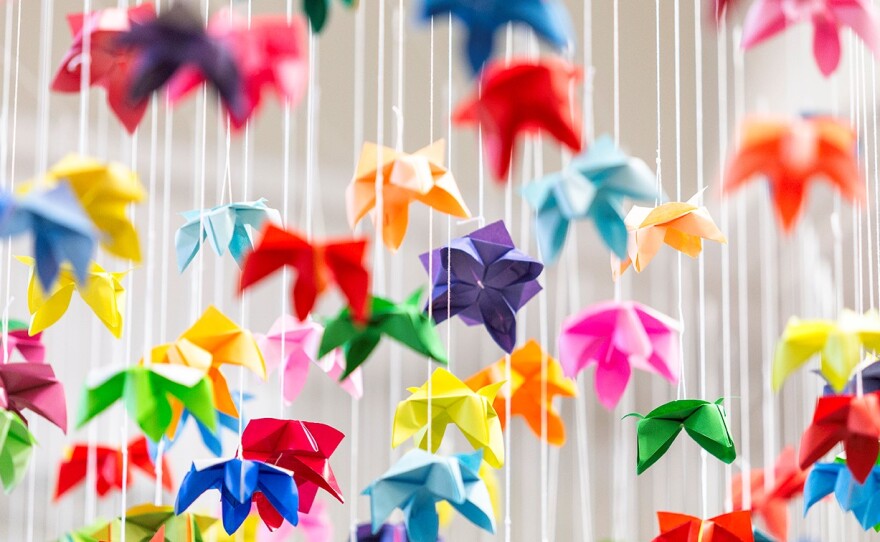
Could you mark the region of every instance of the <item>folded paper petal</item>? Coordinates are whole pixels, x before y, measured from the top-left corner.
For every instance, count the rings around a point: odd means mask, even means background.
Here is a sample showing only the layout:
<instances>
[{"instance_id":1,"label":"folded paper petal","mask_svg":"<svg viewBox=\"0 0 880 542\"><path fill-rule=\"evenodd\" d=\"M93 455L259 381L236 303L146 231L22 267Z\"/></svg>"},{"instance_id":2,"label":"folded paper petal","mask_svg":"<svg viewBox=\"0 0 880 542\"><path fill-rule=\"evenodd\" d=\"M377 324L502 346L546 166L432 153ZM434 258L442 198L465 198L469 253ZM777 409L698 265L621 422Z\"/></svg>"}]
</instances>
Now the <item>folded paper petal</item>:
<instances>
[{"instance_id":1,"label":"folded paper petal","mask_svg":"<svg viewBox=\"0 0 880 542\"><path fill-rule=\"evenodd\" d=\"M657 512L660 529L660 534L651 541L654 542L753 542L754 538L751 518L748 511L736 511L704 520L690 515L667 512Z\"/></svg>"},{"instance_id":2,"label":"folded paper petal","mask_svg":"<svg viewBox=\"0 0 880 542\"><path fill-rule=\"evenodd\" d=\"M44 418L66 432L67 428L67 411L63 384L56 378L53 368L46 364L20 363L7 363L0 365L0 408L16 413L27 423L21 411L27 409Z\"/></svg>"},{"instance_id":3,"label":"folded paper petal","mask_svg":"<svg viewBox=\"0 0 880 542\"><path fill-rule=\"evenodd\" d=\"M21 418L14 413L0 408L0 481L7 496L21 481L27 472L36 441Z\"/></svg>"}]
</instances>

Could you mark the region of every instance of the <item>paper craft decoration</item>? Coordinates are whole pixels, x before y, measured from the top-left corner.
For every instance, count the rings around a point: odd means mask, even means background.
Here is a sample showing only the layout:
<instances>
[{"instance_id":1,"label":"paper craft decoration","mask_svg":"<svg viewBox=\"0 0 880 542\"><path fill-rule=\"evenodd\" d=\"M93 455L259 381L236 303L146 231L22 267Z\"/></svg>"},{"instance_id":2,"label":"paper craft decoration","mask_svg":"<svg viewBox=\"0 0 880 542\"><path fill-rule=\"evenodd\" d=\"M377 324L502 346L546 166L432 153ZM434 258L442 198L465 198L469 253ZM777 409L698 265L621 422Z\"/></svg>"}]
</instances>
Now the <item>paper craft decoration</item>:
<instances>
[{"instance_id":1,"label":"paper craft decoration","mask_svg":"<svg viewBox=\"0 0 880 542\"><path fill-rule=\"evenodd\" d=\"M291 17L289 21L285 15L260 15L244 17L229 9L224 9L217 12L210 20L207 31L209 36L230 52L241 76L241 110L228 110L231 125L239 130L259 111L264 88L273 88L279 99L293 107L297 105L305 93L308 73L307 31L304 20L299 17ZM207 81L205 72L189 67L180 71L169 81L168 94L171 101L177 101L198 89Z\"/></svg>"},{"instance_id":2,"label":"paper craft decoration","mask_svg":"<svg viewBox=\"0 0 880 542\"><path fill-rule=\"evenodd\" d=\"M61 183L54 187L35 189L22 196L0 193L0 237L10 237L30 232L33 239L33 252L37 275L43 289L52 289L65 262L69 262L80 282L86 282L89 270L89 263L95 253L96 235L94 227L67 183Z\"/></svg>"},{"instance_id":3,"label":"paper craft decoration","mask_svg":"<svg viewBox=\"0 0 880 542\"><path fill-rule=\"evenodd\" d=\"M18 485L25 475L33 452L33 448L37 442L20 416L12 412L0 408L0 481L7 495Z\"/></svg>"},{"instance_id":4,"label":"paper craft decoration","mask_svg":"<svg viewBox=\"0 0 880 542\"><path fill-rule=\"evenodd\" d=\"M29 333L34 335L43 331L57 322L68 309L74 291L78 291L82 299L115 337L121 337L123 326L123 318L125 303L125 292L121 280L128 272L108 272L94 261L85 279L78 283L72 270L66 266L61 266L57 281L50 291L44 291L37 281L37 274L34 269L34 258L15 256L18 261L31 267L28 288L28 309L32 316Z\"/></svg>"},{"instance_id":5,"label":"paper craft decoration","mask_svg":"<svg viewBox=\"0 0 880 542\"><path fill-rule=\"evenodd\" d=\"M492 507L487 489L477 474L481 461L482 451L445 457L414 449L403 456L386 472L370 484L362 493L370 497L372 533L376 534L394 509L400 509L403 513L408 539L412 542L436 542L439 524L436 508L436 502L446 501L473 524L482 529L494 534L495 524Z\"/></svg>"},{"instance_id":6,"label":"paper craft decoration","mask_svg":"<svg viewBox=\"0 0 880 542\"><path fill-rule=\"evenodd\" d=\"M510 387L511 415L523 417L535 435L542 439L542 419L546 418L546 440L554 446L562 446L565 442L565 426L560 414L554 405L554 397L576 397L577 391L575 383L564 376L559 362L546 353L536 341L530 339L526 344L513 352L510 357ZM502 359L471 376L465 382L474 392L491 384L505 382L507 361ZM506 427L506 415L507 389L503 384L498 390L492 406L498 415L502 430ZM546 369L546 380L541 374ZM431 393L436 397L436 388Z\"/></svg>"},{"instance_id":7,"label":"paper craft decoration","mask_svg":"<svg viewBox=\"0 0 880 542\"><path fill-rule=\"evenodd\" d=\"M387 336L414 351L433 360L442 365L447 365L447 356L441 340L431 319L422 311L420 306L421 290L417 290L401 303L378 297L371 297L369 317L365 323L359 323L354 319L349 308L344 309L335 317L327 322L317 355L321 358L337 348L341 348L344 354L346 367L339 379L346 379L363 364L377 346L383 335Z\"/></svg>"},{"instance_id":8,"label":"paper craft decoration","mask_svg":"<svg viewBox=\"0 0 880 542\"><path fill-rule=\"evenodd\" d=\"M283 373L283 396L286 404L290 404L297 398L304 387L310 366L315 365L332 378L338 381L345 369L345 360L341 351L335 349L322 359L318 360L318 348L325 328L312 320L300 321L289 315L282 315L275 322L267 335L257 337L259 347L263 353L269 373L278 370L279 374ZM363 394L362 372L358 368L338 384L355 399L360 399Z\"/></svg>"},{"instance_id":9,"label":"paper craft decoration","mask_svg":"<svg viewBox=\"0 0 880 542\"><path fill-rule=\"evenodd\" d=\"M595 304L568 318L564 321L559 338L559 357L565 376L572 378L591 364L596 364L595 387L597 397L604 408L611 409L616 406L627 386L633 368L660 375L673 385L678 383L680 370L679 323L667 316L646 306L630 301L609 301Z\"/></svg>"},{"instance_id":10,"label":"paper craft decoration","mask_svg":"<svg viewBox=\"0 0 880 542\"><path fill-rule=\"evenodd\" d=\"M176 516L172 506L158 506L151 504L142 504L127 509L125 519L125 540L145 542L202 542L209 539L206 535L218 520L209 516L186 513ZM123 539L123 532L121 516L109 521L105 520L68 534L62 540L66 542L115 542Z\"/></svg>"},{"instance_id":11,"label":"paper craft decoration","mask_svg":"<svg viewBox=\"0 0 880 542\"><path fill-rule=\"evenodd\" d=\"M827 384L823 387L823 395L835 395L839 394L846 395L853 395L857 394L859 373L861 373L862 385L862 393L867 394L880 391L880 363L874 361L853 375L843 389L838 392ZM822 372L815 371L819 374Z\"/></svg>"},{"instance_id":12,"label":"paper craft decoration","mask_svg":"<svg viewBox=\"0 0 880 542\"><path fill-rule=\"evenodd\" d=\"M697 194L686 203L676 202L665 203L653 208L634 206L625 218L626 227L631 234L628 246L628 257L621 262L612 255L612 276L616 281L631 264L636 272L642 272L665 244L693 258L698 257L702 251L702 240L705 239L727 244L726 238L713 221L707 210L700 202L701 194Z\"/></svg>"},{"instance_id":13,"label":"paper craft decoration","mask_svg":"<svg viewBox=\"0 0 880 542\"><path fill-rule=\"evenodd\" d=\"M753 529L750 515L748 511L735 511L705 520L692 516L669 512L656 512L661 532L652 542L754 542Z\"/></svg>"},{"instance_id":14,"label":"paper craft decoration","mask_svg":"<svg viewBox=\"0 0 880 542\"><path fill-rule=\"evenodd\" d=\"M396 409L392 429L392 448L396 448L411 437L419 448L427 450L430 432L431 452L436 453L443 439L447 425L455 424L473 448L482 451L487 462L496 469L504 465L504 443L500 419L492 404L503 382L489 384L474 392L453 374L441 367L435 370L428 381L420 387L407 389L412 395L399 403Z\"/></svg>"},{"instance_id":15,"label":"paper craft decoration","mask_svg":"<svg viewBox=\"0 0 880 542\"><path fill-rule=\"evenodd\" d=\"M643 417L637 413L628 414L626 417L634 416L638 418L637 433L638 456L636 473L641 474L663 456L670 447L682 429L702 448L724 463L731 464L737 456L722 404L723 398L713 402L686 399L673 401L656 408Z\"/></svg>"},{"instance_id":16,"label":"paper craft decoration","mask_svg":"<svg viewBox=\"0 0 880 542\"><path fill-rule=\"evenodd\" d=\"M340 502L344 502L342 493L330 464L330 457L344 438L344 434L331 426L319 423L295 420L283 420L272 418L250 420L242 435L242 456L247 459L265 462L292 472L299 496L299 511L305 513L310 511L318 490L322 488Z\"/></svg>"},{"instance_id":17,"label":"paper craft decoration","mask_svg":"<svg viewBox=\"0 0 880 542\"><path fill-rule=\"evenodd\" d=\"M79 202L99 233L98 239L104 249L111 254L120 258L137 262L141 261L140 243L137 231L128 214L130 205L146 199L146 193L136 173L122 164L114 162L106 163L93 158L71 154L64 158L48 170L41 181L35 181L23 187L26 191L36 189L42 184L49 186L68 184Z\"/></svg>"},{"instance_id":18,"label":"paper craft decoration","mask_svg":"<svg viewBox=\"0 0 880 542\"><path fill-rule=\"evenodd\" d=\"M807 478L804 488L804 511L805 515L813 505L833 493L842 510L852 513L865 531L880 525L880 467L875 467L863 483L858 483L853 477L852 473L843 462L836 461L831 463L819 463L813 466Z\"/></svg>"},{"instance_id":19,"label":"paper craft decoration","mask_svg":"<svg viewBox=\"0 0 880 542\"><path fill-rule=\"evenodd\" d=\"M222 435L224 430L234 433L237 439L239 427L239 418L216 410L215 414L217 423L214 429L210 429L197 418L192 415L188 409L183 408L172 439L167 434L162 436L161 443L166 454L176 442L186 428L188 420L193 419L203 445L216 457L221 457L223 453L223 444ZM158 456L160 443L148 441L150 457L155 460ZM236 408L240 408L237 392L233 391L231 395ZM254 397L250 394L244 394L243 400L248 401Z\"/></svg>"},{"instance_id":20,"label":"paper craft decoration","mask_svg":"<svg viewBox=\"0 0 880 542\"><path fill-rule=\"evenodd\" d=\"M516 312L520 309L542 289L537 279L543 270L543 264L516 248L503 221L497 221L463 236L452 240L449 245L421 255L420 260L432 280L431 305L433 320L438 323L457 315L468 325L484 325L494 341L506 352L512 352L516 342Z\"/></svg>"},{"instance_id":21,"label":"paper craft decoration","mask_svg":"<svg viewBox=\"0 0 880 542\"><path fill-rule=\"evenodd\" d=\"M103 497L112 491L123 489L123 453L120 448L98 445L93 447L96 469L95 488L86 488L87 491L96 491L99 497ZM78 485L86 483L89 457L89 446L85 444L78 444L65 450L65 456L59 464L56 489L54 499L58 500ZM127 446L128 461L127 486L133 484L133 473L137 470L155 480L157 476L156 468L150 456L147 440L142 436L131 440ZM166 491L174 491L171 466L166 455L162 460L162 485Z\"/></svg>"},{"instance_id":22,"label":"paper craft decoration","mask_svg":"<svg viewBox=\"0 0 880 542\"><path fill-rule=\"evenodd\" d=\"M829 77L838 67L841 56L841 46L840 31L841 27L849 27L876 56L880 51L880 37L878 33L880 18L872 3L866 0L816 0L808 2L792 2L785 0L757 0L750 8L743 23L742 44L743 49L749 49L782 32L791 26L804 22L810 22L813 26L813 54L817 65L824 76Z\"/></svg>"},{"instance_id":23,"label":"paper craft decoration","mask_svg":"<svg viewBox=\"0 0 880 542\"><path fill-rule=\"evenodd\" d=\"M227 534L232 534L240 527L250 512L252 503L256 504L257 510L262 520L271 528L278 528L284 520L296 526L298 522L297 508L298 502L296 486L290 474L274 466L259 462L236 459L195 462L181 483L175 505L175 513L180 513L190 507L197 498L208 490L219 490L222 507L222 523Z\"/></svg>"},{"instance_id":24,"label":"paper craft decoration","mask_svg":"<svg viewBox=\"0 0 880 542\"><path fill-rule=\"evenodd\" d=\"M790 318L776 348L772 371L772 384L774 390L778 390L786 378L818 353L821 359L820 371L834 390L843 390L853 371L862 360L862 347L871 354L880 348L880 315L873 310L861 315L844 308L836 321L830 320L801 320L795 317Z\"/></svg>"},{"instance_id":25,"label":"paper craft decoration","mask_svg":"<svg viewBox=\"0 0 880 542\"><path fill-rule=\"evenodd\" d=\"M297 272L291 291L291 303L299 320L305 320L314 307L317 298L327 290L332 282L337 286L358 320L363 320L366 316L370 277L364 261L367 243L365 239L350 238L320 242L309 241L298 234L267 223L254 251L247 255L243 264L239 290L241 292L284 267L291 267Z\"/></svg>"},{"instance_id":26,"label":"paper craft decoration","mask_svg":"<svg viewBox=\"0 0 880 542\"><path fill-rule=\"evenodd\" d=\"M482 126L485 156L496 179L503 180L507 178L513 158L516 140L523 133L543 132L548 134L573 151L578 153L582 148L580 119L581 115L570 99L570 85L582 78L581 70L560 58L546 57L539 61L523 60L514 60L508 63L499 61L488 64L483 71L479 85L480 90L459 104L453 113L453 123L460 125Z\"/></svg>"},{"instance_id":27,"label":"paper craft decoration","mask_svg":"<svg viewBox=\"0 0 880 542\"><path fill-rule=\"evenodd\" d=\"M66 433L67 427L67 411L63 384L56 378L53 368L47 364L21 363L0 364L0 408L18 414L27 425L27 421L22 412L26 409L31 411L57 426Z\"/></svg>"},{"instance_id":28,"label":"paper craft decoration","mask_svg":"<svg viewBox=\"0 0 880 542\"><path fill-rule=\"evenodd\" d=\"M736 0L710 0L713 20L719 23L730 11L731 7L737 3Z\"/></svg>"},{"instance_id":29,"label":"paper craft decoration","mask_svg":"<svg viewBox=\"0 0 880 542\"><path fill-rule=\"evenodd\" d=\"M186 223L178 229L175 235L175 241L178 269L182 273L187 268L198 252L203 244L209 245L217 255L222 257L228 247L231 256L240 266L247 253L253 250L253 231L260 231L265 222L281 223L279 211L266 206L266 199L262 198L252 202L231 203L204 210L195 209L181 213Z\"/></svg>"},{"instance_id":30,"label":"paper craft decoration","mask_svg":"<svg viewBox=\"0 0 880 542\"><path fill-rule=\"evenodd\" d=\"M765 469L752 470L750 474L750 500L752 517L761 517L768 532L776 539L782 541L788 540L788 504L795 497L802 494L807 476L807 471L802 470L798 465L794 448L789 446L782 451L777 459L774 469L772 486L766 487ZM732 482L732 497L734 510L743 510L743 474L736 474Z\"/></svg>"},{"instance_id":31,"label":"paper craft decoration","mask_svg":"<svg viewBox=\"0 0 880 542\"><path fill-rule=\"evenodd\" d=\"M7 322L6 355L6 362L10 361L13 356L13 352L17 349L23 360L29 363L45 363L45 347L42 342L41 337L42 333L35 333L32 337L28 332L28 324L18 320L10 319Z\"/></svg>"},{"instance_id":32,"label":"paper craft decoration","mask_svg":"<svg viewBox=\"0 0 880 542\"><path fill-rule=\"evenodd\" d=\"M574 34L569 15L563 3L558 0L491 0L483 2L473 2L466 0L423 0L421 13L424 20L430 20L434 17L450 15L467 27L466 53L473 74L479 73L486 62L491 58L497 31L506 27L507 23L521 23L531 28L537 36L559 51L573 46Z\"/></svg>"},{"instance_id":33,"label":"paper craft decoration","mask_svg":"<svg viewBox=\"0 0 880 542\"><path fill-rule=\"evenodd\" d=\"M820 117L790 119L752 117L741 125L738 149L730 160L725 174L724 192L732 192L757 176L766 177L780 227L787 233L791 232L799 220L810 185L821 180L827 181L845 198L853 202L860 202L865 200L864 182L861 177L857 153L857 135L851 125L834 117Z\"/></svg>"},{"instance_id":34,"label":"paper craft decoration","mask_svg":"<svg viewBox=\"0 0 880 542\"><path fill-rule=\"evenodd\" d=\"M371 524L361 524L357 526L355 538L356 542L409 542L406 532L406 527L402 524L394 524L384 523L379 526L374 535L373 529ZM442 538L438 537L436 542L442 542Z\"/></svg>"},{"instance_id":35,"label":"paper craft decoration","mask_svg":"<svg viewBox=\"0 0 880 542\"><path fill-rule=\"evenodd\" d=\"M500 493L501 489L496 470L483 460L478 471L478 475L485 485L489 494L495 520L499 521L501 517L502 506ZM441 529L445 528L453 522L455 510L448 502L443 501L436 504ZM437 542L442 542L439 538Z\"/></svg>"},{"instance_id":36,"label":"paper craft decoration","mask_svg":"<svg viewBox=\"0 0 880 542\"><path fill-rule=\"evenodd\" d=\"M156 18L154 4L144 3L128 9L110 8L84 13L69 14L66 18L74 41L62 60L51 86L53 92L78 93L82 91L82 75L84 47L87 38L89 45L89 86L104 88L109 107L129 133L133 133L143 117L148 104L148 100L132 101L128 99L127 92L133 61L132 50L118 46L117 40L121 34L130 30L132 24L144 24Z\"/></svg>"},{"instance_id":37,"label":"paper craft decoration","mask_svg":"<svg viewBox=\"0 0 880 542\"><path fill-rule=\"evenodd\" d=\"M129 367L107 366L90 374L84 387L77 417L76 428L80 428L117 401L122 400L126 410L148 438L158 442L167 431L170 437L174 434L172 424L175 414L185 407L208 428L213 429L216 425L213 402L213 389L210 381L202 371L179 365L154 364L146 367L138 365Z\"/></svg>"},{"instance_id":38,"label":"paper craft decoration","mask_svg":"<svg viewBox=\"0 0 880 542\"><path fill-rule=\"evenodd\" d=\"M382 213L382 238L385 246L395 252L400 246L407 230L410 204L417 201L442 213L465 219L471 216L453 176L444 166L445 140L440 140L410 155L367 142L363 146L354 177L346 190L346 205L349 224L353 229L369 212L375 221L377 211ZM376 181L380 174L382 182L382 210L376 209L377 201Z\"/></svg>"},{"instance_id":39,"label":"paper craft decoration","mask_svg":"<svg viewBox=\"0 0 880 542\"><path fill-rule=\"evenodd\" d=\"M175 3L154 19L131 25L131 29L119 36L116 41L119 46L132 48L134 57L128 87L128 99L136 103L145 100L165 85L174 77L188 70L193 70L202 75L212 88L217 91L227 111L233 116L244 117L246 105L242 82L242 76L233 53L227 46L207 33L200 16L195 13L184 3Z\"/></svg>"},{"instance_id":40,"label":"paper craft decoration","mask_svg":"<svg viewBox=\"0 0 880 542\"><path fill-rule=\"evenodd\" d=\"M309 513L299 513L299 524L295 527L285 522L276 530L272 531L264 524L259 524L259 516L255 515L253 507L250 515L241 529L228 540L219 539L215 542L236 542L236 536L241 534L244 529L244 539L262 542L285 542L298 539L294 533L299 533L299 537L305 542L326 542L334 540L333 527L327 506L322 500L316 500ZM248 539L248 522L253 522L253 535Z\"/></svg>"},{"instance_id":41,"label":"paper craft decoration","mask_svg":"<svg viewBox=\"0 0 880 542\"><path fill-rule=\"evenodd\" d=\"M182 366L195 369L210 380L213 394L212 407L230 416L238 417L238 411L231 395L224 375L220 370L221 366L226 364L245 367L262 379L266 379L266 369L262 354L251 332L239 326L215 307L210 305L195 323L173 342L153 348L151 352L151 365L167 364ZM176 412L172 426L172 434L180 415Z\"/></svg>"},{"instance_id":42,"label":"paper craft decoration","mask_svg":"<svg viewBox=\"0 0 880 542\"><path fill-rule=\"evenodd\" d=\"M308 18L312 30L316 33L320 33L324 27L328 19L330 7L332 0L303 0L303 8ZM348 9L356 9L359 5L359 0L340 0Z\"/></svg>"},{"instance_id":43,"label":"paper craft decoration","mask_svg":"<svg viewBox=\"0 0 880 542\"><path fill-rule=\"evenodd\" d=\"M803 470L816 462L842 441L846 454L848 467L857 481L863 483L873 468L880 452L880 394L875 393L862 396L825 396L818 399L811 424L807 428L801 439L799 462Z\"/></svg>"},{"instance_id":44,"label":"paper craft decoration","mask_svg":"<svg viewBox=\"0 0 880 542\"><path fill-rule=\"evenodd\" d=\"M604 134L594 142L585 153L575 158L562 170L526 184L523 188L523 195L535 212L536 218L536 236L542 259L547 263L554 263L563 249L571 221L588 220L593 223L606 246L621 260L627 257L628 230L624 221L623 204L625 198L646 202L654 202L662 199L662 194L658 191L656 177L643 161L629 156L615 146L610 136Z\"/></svg>"}]
</instances>

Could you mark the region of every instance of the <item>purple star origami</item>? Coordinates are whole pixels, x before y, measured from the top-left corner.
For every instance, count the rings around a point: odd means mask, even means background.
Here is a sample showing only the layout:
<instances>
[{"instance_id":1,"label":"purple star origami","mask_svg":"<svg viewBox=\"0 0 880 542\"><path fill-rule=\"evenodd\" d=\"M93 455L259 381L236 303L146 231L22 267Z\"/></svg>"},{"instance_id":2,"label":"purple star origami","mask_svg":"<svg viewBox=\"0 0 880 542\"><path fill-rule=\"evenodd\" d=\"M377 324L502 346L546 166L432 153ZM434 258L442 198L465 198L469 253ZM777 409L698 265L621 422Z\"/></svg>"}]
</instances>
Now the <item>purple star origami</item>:
<instances>
[{"instance_id":1,"label":"purple star origami","mask_svg":"<svg viewBox=\"0 0 880 542\"><path fill-rule=\"evenodd\" d=\"M430 303L434 320L439 323L449 317L458 315L468 325L484 325L495 342L508 353L513 351L516 340L516 312L542 289L537 280L543 269L543 264L516 248L507 229L502 221L497 221L462 237L452 240L450 245L421 255L420 260L431 276L433 285Z\"/></svg>"}]
</instances>

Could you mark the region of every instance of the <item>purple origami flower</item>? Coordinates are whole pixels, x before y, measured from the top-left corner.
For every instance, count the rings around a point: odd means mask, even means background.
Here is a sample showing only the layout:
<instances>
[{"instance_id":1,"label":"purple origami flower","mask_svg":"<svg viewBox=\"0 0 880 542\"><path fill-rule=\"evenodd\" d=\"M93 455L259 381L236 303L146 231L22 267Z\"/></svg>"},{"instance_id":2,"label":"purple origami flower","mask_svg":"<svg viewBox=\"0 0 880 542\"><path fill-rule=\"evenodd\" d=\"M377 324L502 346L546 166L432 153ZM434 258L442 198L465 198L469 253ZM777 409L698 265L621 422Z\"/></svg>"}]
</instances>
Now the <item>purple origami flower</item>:
<instances>
[{"instance_id":1,"label":"purple origami flower","mask_svg":"<svg viewBox=\"0 0 880 542\"><path fill-rule=\"evenodd\" d=\"M406 532L406 527L402 524L383 524L375 534L372 533L371 525L367 523L358 525L356 535L357 542L409 542ZM436 542L443 542L442 538L438 537Z\"/></svg>"},{"instance_id":2,"label":"purple origami flower","mask_svg":"<svg viewBox=\"0 0 880 542\"><path fill-rule=\"evenodd\" d=\"M502 221L497 221L473 232L469 235L452 240L450 245L421 255L420 259L431 276L433 286L430 304L434 320L439 323L452 316L458 315L468 325L483 324L495 342L508 353L513 351L516 340L516 312L540 291L541 287L536 280L543 270L543 264L515 248L512 238Z\"/></svg>"},{"instance_id":3,"label":"purple origami flower","mask_svg":"<svg viewBox=\"0 0 880 542\"><path fill-rule=\"evenodd\" d=\"M133 23L130 30L119 37L119 45L131 48L136 52L128 92L131 102L140 102L169 82L173 77L191 70L197 71L215 88L231 115L244 114L245 104L241 74L232 52L218 40L207 33L200 18L182 3L176 3L157 18L141 24Z\"/></svg>"}]
</instances>

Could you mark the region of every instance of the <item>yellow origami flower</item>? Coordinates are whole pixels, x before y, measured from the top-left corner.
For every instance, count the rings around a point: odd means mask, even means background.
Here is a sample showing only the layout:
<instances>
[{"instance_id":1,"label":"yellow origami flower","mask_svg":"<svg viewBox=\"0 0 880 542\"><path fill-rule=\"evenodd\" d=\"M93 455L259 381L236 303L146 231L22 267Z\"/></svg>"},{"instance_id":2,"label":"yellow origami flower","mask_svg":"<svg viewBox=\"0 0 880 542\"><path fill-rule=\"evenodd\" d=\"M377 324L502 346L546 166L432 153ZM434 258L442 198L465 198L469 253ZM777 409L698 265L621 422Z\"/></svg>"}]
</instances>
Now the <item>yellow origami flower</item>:
<instances>
[{"instance_id":1,"label":"yellow origami flower","mask_svg":"<svg viewBox=\"0 0 880 542\"><path fill-rule=\"evenodd\" d=\"M127 272L109 272L96 263L92 263L87 279L83 284L78 284L70 266L66 264L61 266L58 279L49 293L43 291L34 271L35 260L29 257L15 256L19 261L31 267L29 276L28 295L28 307L32 317L29 329L29 334L34 335L50 327L60 319L68 308L74 291L78 291L80 296L116 338L120 338L123 327L123 315L125 303L125 291L121 282Z\"/></svg>"},{"instance_id":2,"label":"yellow origami flower","mask_svg":"<svg viewBox=\"0 0 880 542\"><path fill-rule=\"evenodd\" d=\"M428 432L430 431L432 453L437 451L445 433L446 426L451 423L457 426L474 449L483 449L485 461L495 468L503 467L505 451L500 420L493 406L494 399L504 381L488 385L475 392L446 369L438 367L430 378L430 400L427 382L419 388L410 388L411 396L399 403L395 413L392 432L392 447L396 447L412 436L419 448L428 449ZM429 403L431 420L428 418Z\"/></svg>"}]
</instances>

